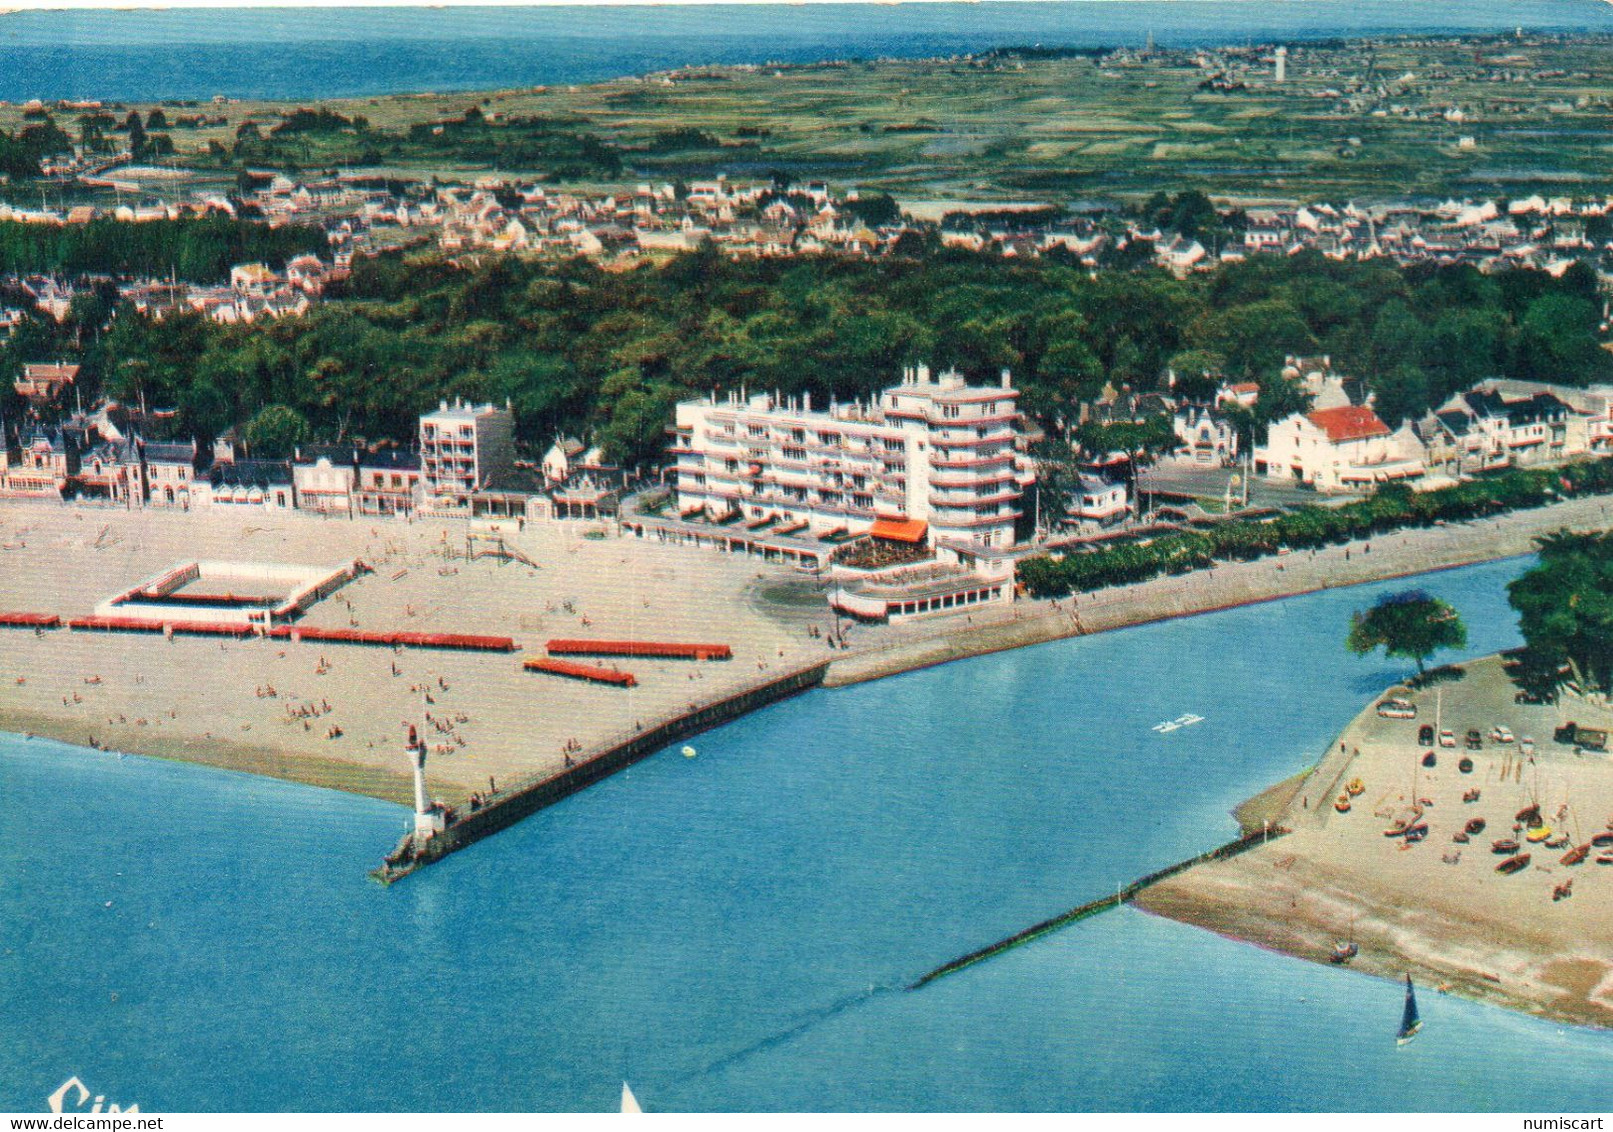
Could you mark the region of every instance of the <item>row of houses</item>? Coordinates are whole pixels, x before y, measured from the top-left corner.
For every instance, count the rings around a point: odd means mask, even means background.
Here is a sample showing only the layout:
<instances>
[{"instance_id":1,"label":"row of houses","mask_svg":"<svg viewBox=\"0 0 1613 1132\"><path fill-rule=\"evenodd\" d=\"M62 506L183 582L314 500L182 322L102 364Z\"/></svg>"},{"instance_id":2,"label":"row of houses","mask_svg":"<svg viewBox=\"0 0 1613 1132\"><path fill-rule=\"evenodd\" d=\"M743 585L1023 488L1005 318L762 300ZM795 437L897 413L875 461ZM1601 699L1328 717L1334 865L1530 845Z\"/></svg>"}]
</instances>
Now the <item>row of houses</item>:
<instances>
[{"instance_id":1,"label":"row of houses","mask_svg":"<svg viewBox=\"0 0 1613 1132\"><path fill-rule=\"evenodd\" d=\"M223 506L381 516L412 513L422 505L422 486L418 457L402 450L368 451L350 446L300 448L290 460L250 459L228 438L205 450L194 441L147 441L118 427L104 410L93 414L75 414L60 424L5 427L0 454L0 498L99 500L117 505L185 510Z\"/></svg>"},{"instance_id":2,"label":"row of houses","mask_svg":"<svg viewBox=\"0 0 1613 1132\"><path fill-rule=\"evenodd\" d=\"M85 276L74 279L42 275L14 275L0 278L0 287L26 297L31 309L58 322L68 319L76 296L96 288L109 288L143 314L159 318L176 312L195 312L221 323L238 323L305 314L320 299L328 285L349 275L349 256L329 263L310 253L294 257L279 271L259 262L235 265L228 284L206 285L166 279L117 279L101 276ZM0 317L0 331L8 332L25 317L21 308L11 308Z\"/></svg>"},{"instance_id":3,"label":"row of houses","mask_svg":"<svg viewBox=\"0 0 1613 1132\"><path fill-rule=\"evenodd\" d=\"M1408 482L1421 487L1439 486L1467 476L1508 467L1527 467L1613 452L1613 385L1579 389L1536 382L1496 379L1454 396L1435 410L1391 429L1368 404L1331 403L1270 424L1265 444L1255 447L1253 461L1255 472L1330 492L1369 491L1388 482Z\"/></svg>"},{"instance_id":4,"label":"row of houses","mask_svg":"<svg viewBox=\"0 0 1613 1132\"><path fill-rule=\"evenodd\" d=\"M182 509L239 506L340 515L389 516L419 513L534 518L594 518L613 513L622 489L621 471L605 463L600 452L571 438L558 438L538 465L516 459L510 407L445 402L420 418L417 449L359 445L301 445L286 459L254 459L232 434L204 447L194 440L146 439L171 433L172 414L137 415L107 403L93 412L62 414L54 424L35 411L26 422L0 425L0 497L98 500L129 506ZM77 366L29 365L23 384L41 395L58 388L58 377L70 383Z\"/></svg>"}]
</instances>

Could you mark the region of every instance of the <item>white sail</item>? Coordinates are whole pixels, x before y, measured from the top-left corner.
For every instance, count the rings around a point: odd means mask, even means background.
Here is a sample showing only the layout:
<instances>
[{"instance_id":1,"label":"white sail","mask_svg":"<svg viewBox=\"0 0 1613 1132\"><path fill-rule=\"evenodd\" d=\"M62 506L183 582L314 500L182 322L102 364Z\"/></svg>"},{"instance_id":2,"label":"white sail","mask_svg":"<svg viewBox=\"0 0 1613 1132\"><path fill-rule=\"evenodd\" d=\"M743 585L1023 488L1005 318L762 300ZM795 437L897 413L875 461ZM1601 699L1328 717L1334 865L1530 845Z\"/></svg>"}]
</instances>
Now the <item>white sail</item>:
<instances>
[{"instance_id":1,"label":"white sail","mask_svg":"<svg viewBox=\"0 0 1613 1132\"><path fill-rule=\"evenodd\" d=\"M627 1082L623 1081L620 1110L623 1113L641 1113L642 1110Z\"/></svg>"}]
</instances>

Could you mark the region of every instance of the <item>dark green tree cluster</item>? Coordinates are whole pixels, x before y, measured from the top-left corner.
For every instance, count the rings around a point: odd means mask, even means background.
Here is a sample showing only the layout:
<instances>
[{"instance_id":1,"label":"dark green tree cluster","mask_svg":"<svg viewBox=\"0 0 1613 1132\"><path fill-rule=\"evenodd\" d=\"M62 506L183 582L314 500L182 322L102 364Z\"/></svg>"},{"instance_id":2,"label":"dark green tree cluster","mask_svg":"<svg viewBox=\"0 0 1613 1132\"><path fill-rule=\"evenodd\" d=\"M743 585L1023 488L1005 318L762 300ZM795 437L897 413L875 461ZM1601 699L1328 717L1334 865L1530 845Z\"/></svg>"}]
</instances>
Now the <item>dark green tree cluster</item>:
<instances>
[{"instance_id":1,"label":"dark green tree cluster","mask_svg":"<svg viewBox=\"0 0 1613 1132\"><path fill-rule=\"evenodd\" d=\"M72 151L72 139L47 114L13 132L0 130L0 175L14 180L29 179L39 176L41 160L47 156Z\"/></svg>"},{"instance_id":2,"label":"dark green tree cluster","mask_svg":"<svg viewBox=\"0 0 1613 1132\"><path fill-rule=\"evenodd\" d=\"M146 277L167 277L171 273L186 281L209 283L227 281L231 265L246 262L265 262L277 268L296 255L306 253L328 255L328 241L318 227L289 225L276 228L215 214L206 217L133 223L104 219L80 225L54 226L0 221L0 274L99 274Z\"/></svg>"},{"instance_id":3,"label":"dark green tree cluster","mask_svg":"<svg viewBox=\"0 0 1613 1132\"><path fill-rule=\"evenodd\" d=\"M1548 695L1566 672L1585 690L1613 691L1613 533L1561 533L1538 540L1539 564L1508 585L1509 600L1520 616L1520 627L1526 643L1520 665L1526 685Z\"/></svg>"},{"instance_id":4,"label":"dark green tree cluster","mask_svg":"<svg viewBox=\"0 0 1613 1132\"><path fill-rule=\"evenodd\" d=\"M1081 266L942 250L868 260L831 257L732 260L710 246L663 261L614 270L583 260L556 263L494 256L462 269L435 257L361 259L344 294L302 318L235 328L176 317L157 325L124 311L106 337L108 387L125 396L138 384L151 404L178 405L199 435L245 424L267 405L281 404L303 415L313 440L351 436L408 441L418 412L446 396L513 402L520 440L541 445L558 430L592 430L619 461L648 464L662 458L672 406L681 398L744 386L841 401L876 396L905 365L955 366L975 380L993 380L1000 368L1012 368L1025 410L1057 441L1075 436L1082 402L1094 400L1107 385L1141 391L1160 388L1165 370L1183 361L1233 377L1254 374L1264 390L1260 412L1281 416L1304 400L1278 373L1284 352L1311 352L1371 325L1384 294L1421 309L1420 289L1457 286L1438 272L1421 279L1388 267L1296 257L1179 280L1159 271L1092 274ZM162 239L109 259L122 240L150 241L162 226L126 225L98 237L32 227L15 233L28 251L4 258L10 231L0 226L0 270L41 270L51 266L165 275L174 249ZM180 276L220 279L230 262L261 259L274 263L307 246L295 231L219 221L182 229L208 250L177 257ZM1575 279L1482 280L1502 292L1533 292L1523 306L1578 293ZM1089 437L1099 448L1148 449L1150 429L1165 443L1161 421L1124 427L1138 436ZM80 239L100 258L78 261L55 241ZM1315 295L1348 295L1350 315ZM1514 326L1504 308L1484 308L1504 326ZM266 246L235 243L250 238L288 242Z\"/></svg>"}]
</instances>

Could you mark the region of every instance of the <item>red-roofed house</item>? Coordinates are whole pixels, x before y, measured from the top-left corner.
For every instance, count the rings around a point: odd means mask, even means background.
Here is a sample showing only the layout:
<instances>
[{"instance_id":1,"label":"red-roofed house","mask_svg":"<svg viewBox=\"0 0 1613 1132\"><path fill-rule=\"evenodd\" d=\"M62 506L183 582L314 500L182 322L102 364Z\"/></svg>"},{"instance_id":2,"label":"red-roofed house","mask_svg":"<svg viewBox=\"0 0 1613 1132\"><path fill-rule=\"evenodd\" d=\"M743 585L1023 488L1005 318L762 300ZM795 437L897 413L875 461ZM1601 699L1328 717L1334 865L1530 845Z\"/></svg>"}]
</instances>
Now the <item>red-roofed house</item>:
<instances>
[{"instance_id":1,"label":"red-roofed house","mask_svg":"<svg viewBox=\"0 0 1613 1132\"><path fill-rule=\"evenodd\" d=\"M1422 444L1408 427L1393 432L1369 407L1348 405L1292 415L1269 426L1267 443L1254 449L1255 469L1272 478L1288 479L1311 486L1320 492L1369 491L1381 483L1421 478L1427 469Z\"/></svg>"}]
</instances>

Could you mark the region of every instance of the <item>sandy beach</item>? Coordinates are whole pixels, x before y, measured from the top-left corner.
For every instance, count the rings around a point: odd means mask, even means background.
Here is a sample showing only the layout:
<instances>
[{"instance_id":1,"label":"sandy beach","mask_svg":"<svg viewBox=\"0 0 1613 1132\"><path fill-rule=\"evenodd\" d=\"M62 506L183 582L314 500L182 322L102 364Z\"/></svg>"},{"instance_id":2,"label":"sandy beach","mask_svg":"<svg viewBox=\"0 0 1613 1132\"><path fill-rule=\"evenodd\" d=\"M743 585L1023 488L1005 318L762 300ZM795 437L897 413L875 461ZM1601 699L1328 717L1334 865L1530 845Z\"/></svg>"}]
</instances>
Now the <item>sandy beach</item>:
<instances>
[{"instance_id":1,"label":"sandy beach","mask_svg":"<svg viewBox=\"0 0 1613 1132\"><path fill-rule=\"evenodd\" d=\"M465 556L465 523L325 519L299 514L127 511L7 502L0 509L0 608L76 616L90 613L98 602L177 563L198 558L324 566L359 557L374 569L313 608L302 623L325 627L506 635L523 647L514 654L303 644L287 641L6 629L0 671L0 728L118 750L225 766L404 802L409 798L409 766L402 747L407 722L418 726L432 750L427 777L433 794L453 804L495 785L554 772L644 725L724 697L771 674L825 657L829 649L807 626L829 631L833 623L813 580L737 558L619 537L609 528L578 523L530 525L511 541L538 566ZM540 655L553 636L725 642L735 653L729 661L602 661L634 673L639 685L625 690L521 670L522 655Z\"/></svg>"},{"instance_id":2,"label":"sandy beach","mask_svg":"<svg viewBox=\"0 0 1613 1132\"><path fill-rule=\"evenodd\" d=\"M464 522L322 518L299 513L136 511L7 501L0 510L0 609L83 616L108 597L181 562L207 558L328 568L357 557L374 569L312 608L302 623L321 627L508 635L523 647L516 655L133 634L7 630L0 668L0 728L111 749L212 764L406 802L410 785L402 741L409 722L420 728L432 752L427 775L433 796L457 805L475 793L558 772L646 728L806 664L833 658L827 684L846 684L988 652L1324 588L1529 552L1535 536L1564 527L1603 527L1613 520L1613 499L1584 499L1482 522L1397 534L1362 544L1247 563L1056 601L1025 601L897 626L854 625L829 613L819 580L758 560L620 536L612 524L531 523L510 542L537 565L467 557ZM523 671L519 662L556 636L720 642L734 648L729 662L605 661L633 673L639 684L627 690ZM832 650L827 639L839 628L848 647Z\"/></svg>"},{"instance_id":3,"label":"sandy beach","mask_svg":"<svg viewBox=\"0 0 1613 1132\"><path fill-rule=\"evenodd\" d=\"M1613 828L1613 757L1553 741L1554 730L1565 721L1606 728L1613 719L1608 708L1566 695L1557 705L1519 705L1499 657L1466 664L1462 679L1409 694L1418 707L1417 720L1381 719L1372 701L1309 773L1278 785L1241 809L1240 820L1257 830L1265 820L1293 832L1236 858L1197 866L1140 894L1138 904L1154 912L1313 961L1327 962L1337 940L1354 941L1360 950L1352 965L1394 979L1409 971L1421 984L1570 1022L1613 1027L1613 867L1596 864L1597 848L1578 866L1561 862L1568 849L1529 843L1515 816L1536 803L1547 826L1575 847ZM1500 875L1492 842L1519 839L1531 862L1514 875ZM1384 832L1413 813L1415 802L1430 830L1425 840L1412 844ZM1458 738L1456 749L1418 744L1418 728L1436 720ZM1357 778L1363 788L1346 813L1336 811L1334 801ZM1458 842L1470 820L1483 818L1484 829ZM1480 731L1482 747L1471 751L1464 740L1469 729ZM1515 743L1489 737L1496 726L1507 728ZM1436 754L1432 768L1422 762L1429 748Z\"/></svg>"}]
</instances>

